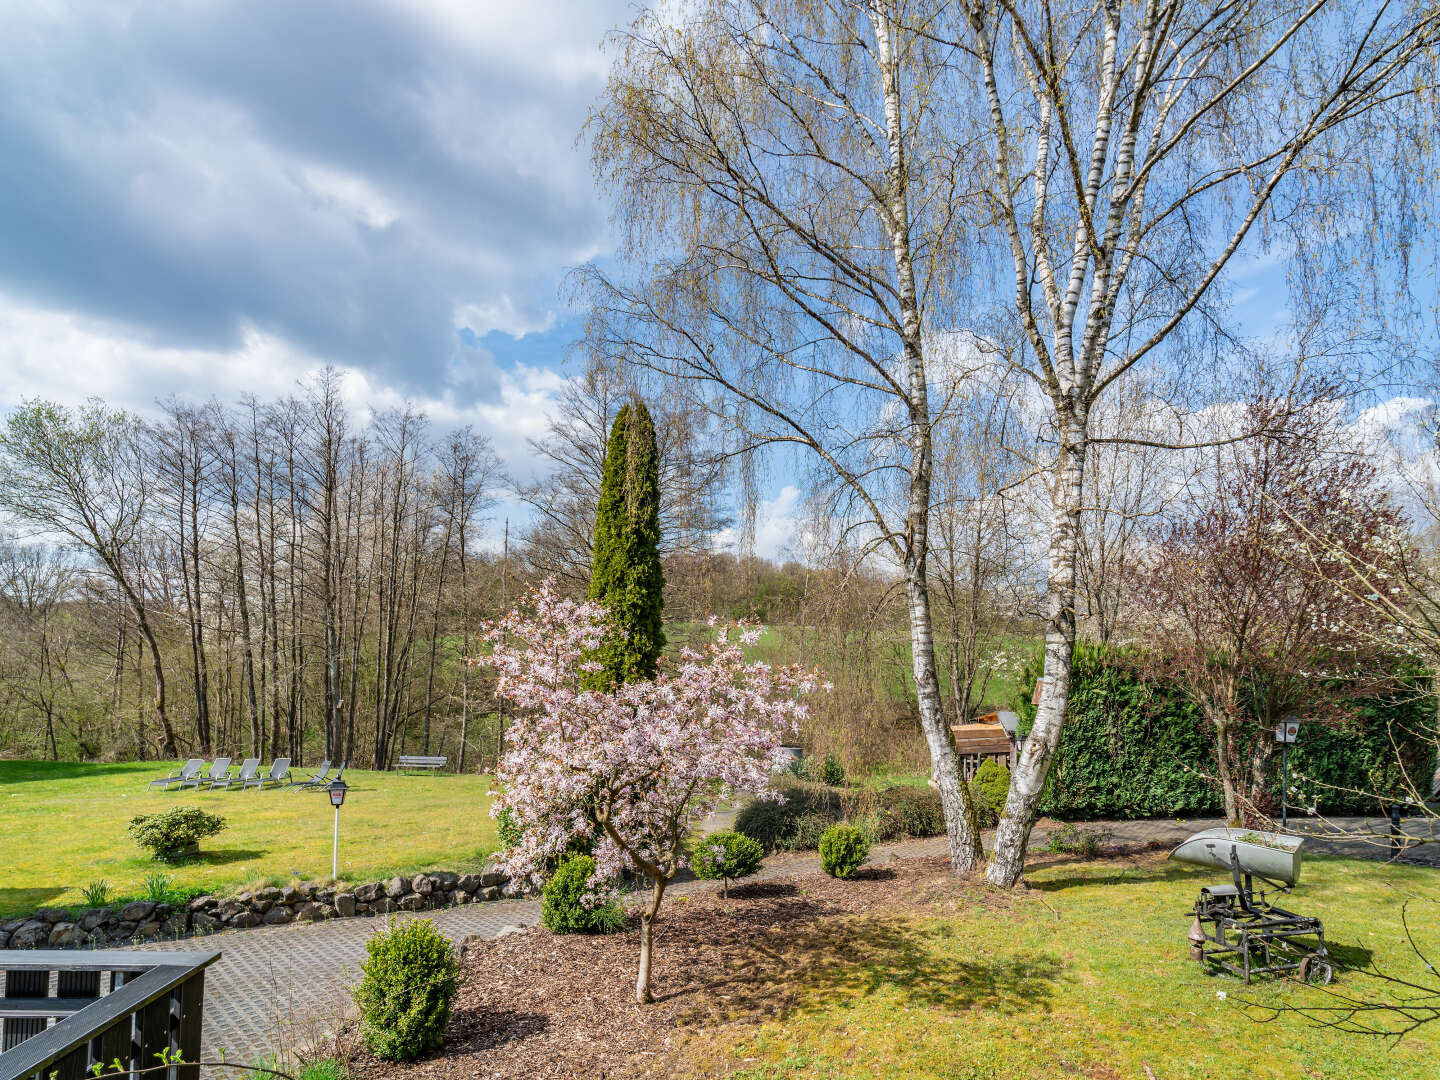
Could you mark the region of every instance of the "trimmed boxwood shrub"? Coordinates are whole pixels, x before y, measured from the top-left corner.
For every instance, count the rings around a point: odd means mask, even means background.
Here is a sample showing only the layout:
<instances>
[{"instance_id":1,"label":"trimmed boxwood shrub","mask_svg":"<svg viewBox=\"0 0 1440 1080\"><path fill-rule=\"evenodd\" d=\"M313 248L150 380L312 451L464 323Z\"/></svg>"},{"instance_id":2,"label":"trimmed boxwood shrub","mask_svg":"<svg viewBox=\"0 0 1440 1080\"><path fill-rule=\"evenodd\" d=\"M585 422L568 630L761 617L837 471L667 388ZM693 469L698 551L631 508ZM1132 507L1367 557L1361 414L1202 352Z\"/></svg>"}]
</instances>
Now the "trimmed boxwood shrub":
<instances>
[{"instance_id":1,"label":"trimmed boxwood shrub","mask_svg":"<svg viewBox=\"0 0 1440 1080\"><path fill-rule=\"evenodd\" d=\"M742 878L755 873L760 867L764 852L759 842L734 830L726 830L703 837L695 842L691 854L691 866L696 877L702 880L722 880L722 896L728 896L728 884L730 880Z\"/></svg>"},{"instance_id":2,"label":"trimmed boxwood shrub","mask_svg":"<svg viewBox=\"0 0 1440 1080\"><path fill-rule=\"evenodd\" d=\"M154 859L172 863L181 862L198 854L198 841L223 831L226 827L223 818L194 806L180 806L150 815L136 815L127 828L137 845L150 850Z\"/></svg>"},{"instance_id":3,"label":"trimmed boxwood shrub","mask_svg":"<svg viewBox=\"0 0 1440 1080\"><path fill-rule=\"evenodd\" d=\"M1039 808L1041 814L1069 820L1210 816L1220 812L1219 793L1201 773L1213 772L1212 736L1195 707L1176 688L1142 680L1124 652L1083 642L1076 648L1070 700L1062 736ZM1325 813L1373 813L1378 809L1375 800L1333 788L1387 791L1395 766L1394 733L1413 776L1430 776L1435 759L1434 741L1435 703L1424 674L1416 672L1413 691L1353 702L1353 718L1338 724L1308 723L1290 754L1292 784L1300 789L1304 803L1316 802ZM1027 732L1036 712L1028 697L1038 664L1019 680L1020 692L1013 703ZM1280 760L1276 754L1273 786L1278 801Z\"/></svg>"},{"instance_id":4,"label":"trimmed boxwood shrub","mask_svg":"<svg viewBox=\"0 0 1440 1080\"><path fill-rule=\"evenodd\" d=\"M388 929L371 937L367 944L368 959L361 964L362 977L353 994L361 1015L362 1037L368 1049L378 1057L396 1061L411 1061L440 1046L458 984L459 963L450 945L429 920L417 919L390 923Z\"/></svg>"},{"instance_id":5,"label":"trimmed boxwood shrub","mask_svg":"<svg viewBox=\"0 0 1440 1080\"><path fill-rule=\"evenodd\" d=\"M1006 765L994 759L985 759L980 765L970 785L976 812L982 826L992 826L996 824L1003 809L1008 793L1010 781L1010 771Z\"/></svg>"},{"instance_id":6,"label":"trimmed boxwood shrub","mask_svg":"<svg viewBox=\"0 0 1440 1080\"><path fill-rule=\"evenodd\" d=\"M542 924L555 933L607 933L623 928L625 920L624 912L614 902L598 903L589 881L597 868L594 860L590 855L573 853L563 857L542 891Z\"/></svg>"},{"instance_id":7,"label":"trimmed boxwood shrub","mask_svg":"<svg viewBox=\"0 0 1440 1080\"><path fill-rule=\"evenodd\" d=\"M851 879L868 858L870 845L864 831L856 826L838 824L826 829L820 840L819 849L821 867L830 876L842 879Z\"/></svg>"}]
</instances>

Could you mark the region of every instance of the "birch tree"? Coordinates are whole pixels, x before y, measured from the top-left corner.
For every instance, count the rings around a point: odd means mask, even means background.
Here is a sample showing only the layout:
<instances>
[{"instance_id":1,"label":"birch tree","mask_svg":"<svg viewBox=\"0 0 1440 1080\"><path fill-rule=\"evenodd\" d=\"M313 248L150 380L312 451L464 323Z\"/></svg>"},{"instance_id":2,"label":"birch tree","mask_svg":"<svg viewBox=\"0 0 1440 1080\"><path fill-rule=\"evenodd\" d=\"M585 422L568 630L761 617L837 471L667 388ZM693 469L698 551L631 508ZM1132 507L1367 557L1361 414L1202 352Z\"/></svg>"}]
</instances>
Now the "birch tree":
<instances>
[{"instance_id":1,"label":"birch tree","mask_svg":"<svg viewBox=\"0 0 1440 1080\"><path fill-rule=\"evenodd\" d=\"M161 729L160 753L173 758L179 745L167 710L165 666L147 602L141 563L144 524L150 489L142 463L137 424L126 414L93 402L74 412L51 402L33 401L13 411L0 429L0 507L38 531L49 533L95 559L127 603L149 656L154 682L153 708Z\"/></svg>"},{"instance_id":2,"label":"birch tree","mask_svg":"<svg viewBox=\"0 0 1440 1080\"><path fill-rule=\"evenodd\" d=\"M983 146L985 200L994 218L977 237L1013 281L1008 318L1028 346L1024 369L1046 395L1054 457L1049 473L1048 605L1043 692L1033 730L1013 776L986 879L1004 887L1017 882L1042 789L1059 741L1068 697L1076 623L1077 564L1087 460L1096 441L1090 422L1099 402L1141 361L1177 358L1207 334L1224 334L1227 268L1270 238L1302 258L1357 243L1357 227L1376 203L1397 190L1383 164L1414 92L1434 84L1427 63L1438 32L1434 4L1152 0L1082 4L968 0L959 7L951 55L968 73L969 92L957 99L956 146Z\"/></svg>"},{"instance_id":3,"label":"birch tree","mask_svg":"<svg viewBox=\"0 0 1440 1080\"><path fill-rule=\"evenodd\" d=\"M977 867L981 852L974 811L945 718L937 674L928 567L935 398L929 361L933 307L951 303L966 270L955 236L969 170L968 155L937 129L942 105L956 89L922 3L838 0L706 0L647 13L614 39L615 59L606 93L590 124L598 180L615 196L633 275L581 272L594 311L588 343L595 356L653 374L719 418L737 455L768 450L788 467L814 467L848 529L903 570L917 709L945 812L952 867L959 873Z\"/></svg>"}]
</instances>

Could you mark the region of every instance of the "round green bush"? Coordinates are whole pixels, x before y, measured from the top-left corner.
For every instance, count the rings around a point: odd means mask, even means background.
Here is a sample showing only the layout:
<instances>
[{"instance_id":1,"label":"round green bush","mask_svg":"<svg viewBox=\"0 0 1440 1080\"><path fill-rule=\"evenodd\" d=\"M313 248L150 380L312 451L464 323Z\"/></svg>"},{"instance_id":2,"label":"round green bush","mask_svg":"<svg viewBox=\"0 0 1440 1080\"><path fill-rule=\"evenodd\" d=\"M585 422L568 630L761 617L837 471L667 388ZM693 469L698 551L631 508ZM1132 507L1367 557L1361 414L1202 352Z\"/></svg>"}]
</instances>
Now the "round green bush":
<instances>
[{"instance_id":1,"label":"round green bush","mask_svg":"<svg viewBox=\"0 0 1440 1080\"><path fill-rule=\"evenodd\" d=\"M980 765L970 785L978 817L982 826L991 826L997 823L1006 801L1010 783L1010 771L1006 765L994 759L986 759Z\"/></svg>"},{"instance_id":2,"label":"round green bush","mask_svg":"<svg viewBox=\"0 0 1440 1080\"><path fill-rule=\"evenodd\" d=\"M722 895L728 896L728 881L751 875L759 869L764 852L759 842L734 830L727 830L704 837L695 842L691 855L691 865L697 879L722 881Z\"/></svg>"},{"instance_id":3,"label":"round green bush","mask_svg":"<svg viewBox=\"0 0 1440 1080\"><path fill-rule=\"evenodd\" d=\"M822 869L831 876L842 879L851 879L868 858L870 843L863 830L855 826L839 824L826 829L819 842L819 852Z\"/></svg>"},{"instance_id":4,"label":"round green bush","mask_svg":"<svg viewBox=\"0 0 1440 1080\"><path fill-rule=\"evenodd\" d=\"M227 827L222 818L193 806L174 807L155 814L134 816L127 828L138 846L151 850L153 859L168 862L179 862L198 854L198 840L217 834Z\"/></svg>"},{"instance_id":5,"label":"round green bush","mask_svg":"<svg viewBox=\"0 0 1440 1080\"><path fill-rule=\"evenodd\" d=\"M502 808L496 816L496 829L498 842L502 851L509 851L518 845L523 837L523 832L512 810L508 808Z\"/></svg>"},{"instance_id":6,"label":"round green bush","mask_svg":"<svg viewBox=\"0 0 1440 1080\"><path fill-rule=\"evenodd\" d=\"M623 912L616 903L597 903L594 891L589 882L596 869L594 858L584 854L566 854L560 861L557 868L544 887L542 895L542 924L555 933L606 933L623 929L625 918Z\"/></svg>"},{"instance_id":7,"label":"round green bush","mask_svg":"<svg viewBox=\"0 0 1440 1080\"><path fill-rule=\"evenodd\" d=\"M395 1061L411 1061L440 1046L458 985L459 963L449 943L429 920L414 919L403 922L391 922L387 930L373 935L367 943L368 959L361 964L362 977L353 994L361 1015L362 1036L367 1048L378 1057Z\"/></svg>"},{"instance_id":8,"label":"round green bush","mask_svg":"<svg viewBox=\"0 0 1440 1080\"><path fill-rule=\"evenodd\" d=\"M836 755L830 753L825 756L819 768L819 780L827 786L838 787L845 783L846 773L843 765Z\"/></svg>"}]
</instances>

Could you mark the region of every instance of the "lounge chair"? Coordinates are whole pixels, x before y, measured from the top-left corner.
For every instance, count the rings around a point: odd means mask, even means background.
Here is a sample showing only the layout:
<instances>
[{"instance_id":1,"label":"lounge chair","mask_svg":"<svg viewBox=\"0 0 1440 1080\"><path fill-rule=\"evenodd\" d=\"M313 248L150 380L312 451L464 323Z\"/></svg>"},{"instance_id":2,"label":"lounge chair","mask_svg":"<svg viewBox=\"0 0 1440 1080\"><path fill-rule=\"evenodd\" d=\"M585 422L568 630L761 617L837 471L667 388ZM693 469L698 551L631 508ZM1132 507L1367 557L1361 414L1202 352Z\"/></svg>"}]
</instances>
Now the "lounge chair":
<instances>
[{"instance_id":1,"label":"lounge chair","mask_svg":"<svg viewBox=\"0 0 1440 1080\"><path fill-rule=\"evenodd\" d=\"M263 790L265 783L272 783L277 787L282 786L288 775L290 759L282 756L274 761L268 773L248 778L242 782L242 790L254 785L258 789Z\"/></svg>"},{"instance_id":2,"label":"lounge chair","mask_svg":"<svg viewBox=\"0 0 1440 1080\"><path fill-rule=\"evenodd\" d=\"M327 777L331 767L331 759L325 759L314 775L307 780L292 781L288 786L294 789L304 789L309 787L322 785L328 782Z\"/></svg>"},{"instance_id":3,"label":"lounge chair","mask_svg":"<svg viewBox=\"0 0 1440 1080\"><path fill-rule=\"evenodd\" d=\"M221 757L215 759L209 771L198 773L190 778L184 785L198 789L202 786L212 785L218 781L224 780L228 774L232 757Z\"/></svg>"},{"instance_id":4,"label":"lounge chair","mask_svg":"<svg viewBox=\"0 0 1440 1080\"><path fill-rule=\"evenodd\" d=\"M329 785L333 784L342 780L347 767L347 763L342 763L334 776L327 780L323 780L319 783L306 782L306 784L302 785L302 790L313 791L325 791Z\"/></svg>"},{"instance_id":5,"label":"lounge chair","mask_svg":"<svg viewBox=\"0 0 1440 1080\"><path fill-rule=\"evenodd\" d=\"M252 780L259 767L260 762L259 758L246 758L242 763L240 773L212 780L209 785L211 790L224 790L236 783L243 785Z\"/></svg>"},{"instance_id":6,"label":"lounge chair","mask_svg":"<svg viewBox=\"0 0 1440 1080\"><path fill-rule=\"evenodd\" d=\"M187 760L180 770L170 773L167 777L151 781L147 786L152 788L158 785L167 790L172 783L182 785L200 772L204 764L204 758L192 758Z\"/></svg>"}]
</instances>

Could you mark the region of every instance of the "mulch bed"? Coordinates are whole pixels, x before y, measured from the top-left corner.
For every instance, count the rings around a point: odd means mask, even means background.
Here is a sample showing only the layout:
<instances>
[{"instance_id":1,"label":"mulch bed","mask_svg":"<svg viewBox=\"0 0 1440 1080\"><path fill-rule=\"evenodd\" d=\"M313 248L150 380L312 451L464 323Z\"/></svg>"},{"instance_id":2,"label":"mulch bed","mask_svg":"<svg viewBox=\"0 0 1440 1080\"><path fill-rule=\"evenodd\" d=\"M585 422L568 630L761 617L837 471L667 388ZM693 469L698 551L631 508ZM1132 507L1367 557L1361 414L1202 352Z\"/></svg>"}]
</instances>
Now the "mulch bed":
<instances>
[{"instance_id":1,"label":"mulch bed","mask_svg":"<svg viewBox=\"0 0 1440 1080\"><path fill-rule=\"evenodd\" d=\"M606 936L556 935L539 926L495 940L471 939L461 954L465 977L440 1054L406 1066L379 1061L361 1051L350 1067L354 1080L423 1080L430 1077L469 1080L544 1080L708 1075L705 1066L680 1053L688 1032L732 1025L741 1027L788 1015L801 991L791 974L802 964L812 977L848 980L869 933L903 943L905 931L893 922L908 916L950 916L982 906L1000 913L1041 894L1024 888L1007 894L955 879L945 857L895 859L863 868L855 880L841 882L797 864L794 875L731 888L729 900L721 899L718 887L667 896L655 929L652 990L658 1001L643 1007L633 1003L639 949L637 917L627 933ZM1032 853L1026 869L1079 861L1075 857ZM1129 856L1138 866L1163 857L1153 853L1111 850L1098 859Z\"/></svg>"},{"instance_id":2,"label":"mulch bed","mask_svg":"<svg viewBox=\"0 0 1440 1080\"><path fill-rule=\"evenodd\" d=\"M854 881L837 881L817 872L732 887L727 901L715 890L667 897L655 930L652 990L658 1001L642 1008L633 1002L638 955L638 919L628 933L605 936L555 935L539 926L495 940L471 940L461 955L465 978L442 1052L434 1058L401 1067L361 1055L351 1066L357 1080L419 1080L423 1078L621 1078L661 1074L687 1026L762 1020L784 1014L791 1004L781 980L767 979L767 972L783 971L786 948L821 920L880 912L890 917L912 911L936 914L961 902L1007 905L1014 899L955 881L944 858L898 860L863 869Z\"/></svg>"}]
</instances>

